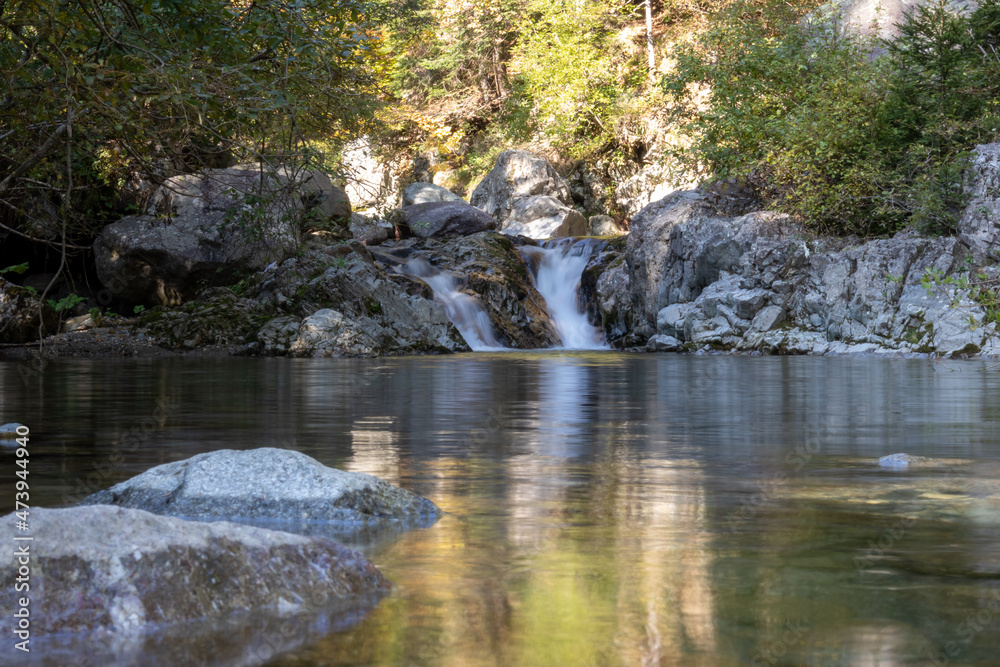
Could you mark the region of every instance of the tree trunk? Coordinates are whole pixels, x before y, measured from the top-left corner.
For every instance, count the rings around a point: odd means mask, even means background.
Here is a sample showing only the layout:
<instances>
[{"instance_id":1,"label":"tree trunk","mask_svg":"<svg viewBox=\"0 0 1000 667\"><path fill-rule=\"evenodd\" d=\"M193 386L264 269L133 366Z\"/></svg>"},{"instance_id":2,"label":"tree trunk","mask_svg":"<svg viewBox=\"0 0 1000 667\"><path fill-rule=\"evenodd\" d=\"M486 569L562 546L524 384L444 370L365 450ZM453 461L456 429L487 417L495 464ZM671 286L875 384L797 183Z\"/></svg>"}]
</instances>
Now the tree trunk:
<instances>
[{"instance_id":1,"label":"tree trunk","mask_svg":"<svg viewBox=\"0 0 1000 667\"><path fill-rule=\"evenodd\" d=\"M645 10L646 28L646 39L648 68L651 76L655 69L655 58L653 42L652 14L651 9L651 0L645 0L644 6Z\"/></svg>"}]
</instances>

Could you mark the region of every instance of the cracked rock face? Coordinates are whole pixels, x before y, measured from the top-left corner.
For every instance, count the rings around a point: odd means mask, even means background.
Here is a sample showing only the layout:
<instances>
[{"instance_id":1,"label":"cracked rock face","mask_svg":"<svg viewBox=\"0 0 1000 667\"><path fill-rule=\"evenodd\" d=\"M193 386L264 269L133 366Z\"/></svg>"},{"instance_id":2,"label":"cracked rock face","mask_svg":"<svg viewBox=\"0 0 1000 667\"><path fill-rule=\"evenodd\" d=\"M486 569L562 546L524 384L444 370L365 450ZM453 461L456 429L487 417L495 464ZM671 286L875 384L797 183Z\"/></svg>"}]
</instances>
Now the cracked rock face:
<instances>
[{"instance_id":1,"label":"cracked rock face","mask_svg":"<svg viewBox=\"0 0 1000 667\"><path fill-rule=\"evenodd\" d=\"M1000 338L985 305L954 285L971 268L982 268L989 279L998 273L992 253L1000 246L1000 230L995 219L1000 199L996 190L999 144L978 147L971 193L974 198L960 220L956 238L929 238L906 229L891 238L851 244L850 240L816 237L786 216L762 211L734 218L718 214L700 191L678 192L643 209L633 220L625 252L625 268L611 267L603 276L618 277L612 282L628 291L627 303L620 289L596 290L596 309L610 341L622 346L621 320L634 319L630 344L642 344L659 335L649 349L674 349L678 340L687 349L709 348L784 354L873 353L1000 354ZM950 277L953 283L927 286L926 276Z\"/></svg>"},{"instance_id":2,"label":"cracked rock face","mask_svg":"<svg viewBox=\"0 0 1000 667\"><path fill-rule=\"evenodd\" d=\"M158 514L199 519L283 519L299 521L366 522L389 519L431 523L440 516L440 511L431 501L372 476L360 473L351 473L325 466L309 456L295 451L272 448L261 448L246 451L222 450L198 455L188 459L155 467L131 479L94 494L82 501L82 505L113 505L144 510Z\"/></svg>"},{"instance_id":3,"label":"cracked rock face","mask_svg":"<svg viewBox=\"0 0 1000 667\"><path fill-rule=\"evenodd\" d=\"M368 604L358 601L383 594L389 589L385 577L362 555L332 541L226 523L197 523L118 507L98 506L61 509L31 509L31 548L30 621L32 639L52 633L93 633L123 637L137 636L154 627L199 620L220 619L253 609L275 615ZM19 593L10 585L0 595L0 631L12 638ZM6 581L13 582L18 568L13 547L0 553L0 572ZM6 516L5 525L14 525L14 515Z\"/></svg>"}]
</instances>

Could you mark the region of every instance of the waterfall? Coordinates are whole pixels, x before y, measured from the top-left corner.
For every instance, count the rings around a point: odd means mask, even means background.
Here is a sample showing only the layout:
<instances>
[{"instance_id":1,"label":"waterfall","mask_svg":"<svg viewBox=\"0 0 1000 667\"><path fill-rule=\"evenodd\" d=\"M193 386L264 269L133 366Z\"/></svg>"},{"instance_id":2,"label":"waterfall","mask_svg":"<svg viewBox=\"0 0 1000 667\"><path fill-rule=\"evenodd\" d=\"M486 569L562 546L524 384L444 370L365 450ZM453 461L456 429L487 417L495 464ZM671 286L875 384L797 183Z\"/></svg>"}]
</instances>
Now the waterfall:
<instances>
[{"instance_id":1,"label":"waterfall","mask_svg":"<svg viewBox=\"0 0 1000 667\"><path fill-rule=\"evenodd\" d=\"M527 262L536 288L545 300L550 319L562 342L562 347L570 349L607 349L602 331L590 324L579 304L579 290L582 274L595 249L594 240L565 238L543 242L540 246L523 246L519 249Z\"/></svg>"},{"instance_id":2,"label":"waterfall","mask_svg":"<svg viewBox=\"0 0 1000 667\"><path fill-rule=\"evenodd\" d=\"M473 296L457 291L458 281L452 274L437 269L424 259L419 257L413 257L403 267L404 272L419 278L430 286L437 301L443 305L449 318L459 331L471 349L478 351L505 349L496 337L489 316L481 302Z\"/></svg>"}]
</instances>

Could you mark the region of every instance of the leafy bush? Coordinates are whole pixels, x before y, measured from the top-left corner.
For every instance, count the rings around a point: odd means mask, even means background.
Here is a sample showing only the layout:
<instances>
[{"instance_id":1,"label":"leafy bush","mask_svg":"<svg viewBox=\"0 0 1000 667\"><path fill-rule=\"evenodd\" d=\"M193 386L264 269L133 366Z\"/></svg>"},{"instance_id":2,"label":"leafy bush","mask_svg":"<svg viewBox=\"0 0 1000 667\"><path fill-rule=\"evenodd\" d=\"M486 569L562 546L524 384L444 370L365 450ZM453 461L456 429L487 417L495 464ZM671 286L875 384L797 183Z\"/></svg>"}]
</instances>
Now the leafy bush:
<instances>
[{"instance_id":1,"label":"leafy bush","mask_svg":"<svg viewBox=\"0 0 1000 667\"><path fill-rule=\"evenodd\" d=\"M909 12L897 39L887 45L866 37L845 35L838 25L814 13L803 19L812 6L740 0L716 16L709 30L677 54L677 69L663 84L678 107L678 118L692 138L691 150L676 157L716 178L738 178L754 187L766 205L795 214L822 231L868 235L887 234L909 223L931 232L950 232L964 203L963 181L966 153L977 143L997 137L997 53L984 49L997 41L997 0L987 0L971 18L949 14L944 1Z\"/></svg>"}]
</instances>

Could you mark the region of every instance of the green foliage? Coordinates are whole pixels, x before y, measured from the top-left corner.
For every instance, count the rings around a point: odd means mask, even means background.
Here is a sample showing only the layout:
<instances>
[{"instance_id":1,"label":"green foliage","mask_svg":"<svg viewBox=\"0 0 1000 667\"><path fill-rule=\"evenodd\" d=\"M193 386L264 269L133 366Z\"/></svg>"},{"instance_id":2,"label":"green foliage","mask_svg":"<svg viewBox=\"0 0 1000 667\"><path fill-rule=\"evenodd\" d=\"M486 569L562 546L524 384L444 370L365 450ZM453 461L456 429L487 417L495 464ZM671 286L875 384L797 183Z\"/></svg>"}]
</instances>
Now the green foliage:
<instances>
[{"instance_id":1,"label":"green foliage","mask_svg":"<svg viewBox=\"0 0 1000 667\"><path fill-rule=\"evenodd\" d=\"M114 200L107 192L134 184L137 175L156 179L234 159L288 163L304 161L303 145L310 139L361 132L371 121L378 94L373 67L375 45L368 18L383 10L370 0L303 0L292 4L270 0L235 4L218 0L98 0L71 3L15 0L0 4L0 173L12 176L0 182L0 204L19 212L32 197L50 201L70 224L70 235L87 236L91 217L106 218L117 212L99 210Z\"/></svg>"},{"instance_id":2,"label":"green foliage","mask_svg":"<svg viewBox=\"0 0 1000 667\"><path fill-rule=\"evenodd\" d=\"M509 87L508 65L517 33L516 28L522 14L523 0L473 0L467 3L436 2L430 7L416 13L413 21L387 32L385 46L395 59L388 76L391 88L397 95L412 102L448 97L467 98L471 90L475 92L474 103L481 106L497 102L507 95Z\"/></svg>"},{"instance_id":3,"label":"green foliage","mask_svg":"<svg viewBox=\"0 0 1000 667\"><path fill-rule=\"evenodd\" d=\"M47 300L48 304L55 310L57 314L61 314L64 311L68 311L78 304L86 301L86 298L76 294L71 294L58 300L59 301L51 299Z\"/></svg>"},{"instance_id":4,"label":"green foliage","mask_svg":"<svg viewBox=\"0 0 1000 667\"><path fill-rule=\"evenodd\" d=\"M997 59L979 47L996 38L996 0L988 0L972 18L956 17L941 4L919 8L908 15L896 40L885 45L862 37L843 36L837 26L818 16L800 20L808 5L792 8L782 3L738 2L718 15L711 27L690 46L679 51L676 71L663 85L678 105L680 119L693 141L692 149L675 157L718 178L738 178L755 187L766 205L798 215L822 231L868 235L889 233L909 223L930 232L949 233L966 200L963 188L968 149L997 136ZM884 58L874 55L887 48Z\"/></svg>"},{"instance_id":5,"label":"green foliage","mask_svg":"<svg viewBox=\"0 0 1000 667\"><path fill-rule=\"evenodd\" d=\"M991 277L982 270L977 270L971 279L967 273L946 276L939 268L927 267L921 279L921 286L930 294L937 292L949 300L953 308L971 305L963 301L966 297L973 303L983 308L984 314L982 325L1000 325L1000 278ZM970 316L970 326L976 327L976 320Z\"/></svg>"},{"instance_id":6,"label":"green foliage","mask_svg":"<svg viewBox=\"0 0 1000 667\"><path fill-rule=\"evenodd\" d=\"M9 266L0 270L0 275L8 273L24 274L28 269L30 265L26 262L20 264Z\"/></svg>"},{"instance_id":7,"label":"green foliage","mask_svg":"<svg viewBox=\"0 0 1000 667\"><path fill-rule=\"evenodd\" d=\"M519 78L523 83L522 94L533 101L535 118L541 136L564 149L572 156L586 155L609 140L608 126L616 103L625 92L616 67L616 48L613 42L614 27L621 22L619 5L600 0L530 0L522 26L514 62Z\"/></svg>"}]
</instances>

